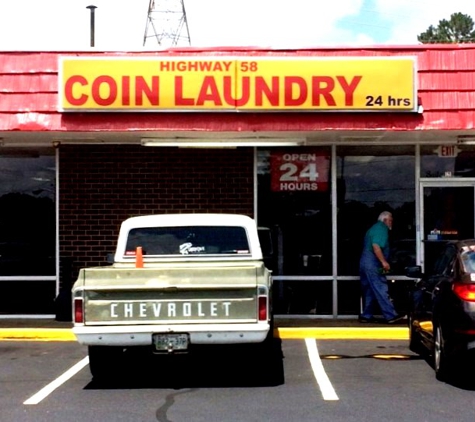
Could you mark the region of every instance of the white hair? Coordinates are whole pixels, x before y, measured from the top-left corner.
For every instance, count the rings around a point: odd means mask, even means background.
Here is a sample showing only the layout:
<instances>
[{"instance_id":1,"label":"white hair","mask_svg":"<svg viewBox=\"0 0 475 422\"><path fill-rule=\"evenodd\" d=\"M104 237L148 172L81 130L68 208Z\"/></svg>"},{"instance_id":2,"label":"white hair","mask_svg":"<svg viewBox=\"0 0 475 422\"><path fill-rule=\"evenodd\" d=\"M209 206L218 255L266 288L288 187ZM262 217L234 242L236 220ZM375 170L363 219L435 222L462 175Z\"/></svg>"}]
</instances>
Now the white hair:
<instances>
[{"instance_id":1,"label":"white hair","mask_svg":"<svg viewBox=\"0 0 475 422\"><path fill-rule=\"evenodd\" d=\"M378 217L378 221L383 221L388 218L392 217L392 213L388 211L382 211Z\"/></svg>"}]
</instances>

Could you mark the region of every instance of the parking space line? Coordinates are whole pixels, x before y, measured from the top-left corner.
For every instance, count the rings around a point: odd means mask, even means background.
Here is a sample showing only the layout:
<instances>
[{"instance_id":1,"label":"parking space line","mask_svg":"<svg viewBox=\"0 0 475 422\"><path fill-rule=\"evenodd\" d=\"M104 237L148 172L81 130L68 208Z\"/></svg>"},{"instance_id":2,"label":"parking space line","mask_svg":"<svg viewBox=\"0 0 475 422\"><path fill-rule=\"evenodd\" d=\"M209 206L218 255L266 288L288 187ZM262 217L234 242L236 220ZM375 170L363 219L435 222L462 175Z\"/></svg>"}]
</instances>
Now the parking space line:
<instances>
[{"instance_id":1,"label":"parking space line","mask_svg":"<svg viewBox=\"0 0 475 422\"><path fill-rule=\"evenodd\" d=\"M87 356L68 370L55 380L53 381L38 392L23 403L25 405L35 405L40 402L55 390L81 370L88 365L89 361L89 357Z\"/></svg>"},{"instance_id":2,"label":"parking space line","mask_svg":"<svg viewBox=\"0 0 475 422\"><path fill-rule=\"evenodd\" d=\"M316 340L311 338L306 338L305 341L311 365L316 379L322 394L324 400L340 400L336 393L325 371L321 360L319 356Z\"/></svg>"}]
</instances>

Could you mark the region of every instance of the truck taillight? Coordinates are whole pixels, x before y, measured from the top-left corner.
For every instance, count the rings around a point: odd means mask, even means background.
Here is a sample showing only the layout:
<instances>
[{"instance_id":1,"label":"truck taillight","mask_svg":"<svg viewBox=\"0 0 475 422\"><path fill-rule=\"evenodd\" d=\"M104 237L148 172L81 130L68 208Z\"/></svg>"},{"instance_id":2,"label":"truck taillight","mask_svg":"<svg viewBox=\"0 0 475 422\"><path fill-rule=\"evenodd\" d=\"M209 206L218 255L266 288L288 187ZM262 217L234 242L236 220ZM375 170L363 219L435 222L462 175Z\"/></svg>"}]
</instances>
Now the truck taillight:
<instances>
[{"instance_id":1,"label":"truck taillight","mask_svg":"<svg viewBox=\"0 0 475 422\"><path fill-rule=\"evenodd\" d=\"M267 321L267 296L259 296L258 299L258 317L259 321Z\"/></svg>"},{"instance_id":2,"label":"truck taillight","mask_svg":"<svg viewBox=\"0 0 475 422\"><path fill-rule=\"evenodd\" d=\"M74 301L74 322L77 323L84 323L84 314L83 299L81 298L75 298Z\"/></svg>"}]
</instances>

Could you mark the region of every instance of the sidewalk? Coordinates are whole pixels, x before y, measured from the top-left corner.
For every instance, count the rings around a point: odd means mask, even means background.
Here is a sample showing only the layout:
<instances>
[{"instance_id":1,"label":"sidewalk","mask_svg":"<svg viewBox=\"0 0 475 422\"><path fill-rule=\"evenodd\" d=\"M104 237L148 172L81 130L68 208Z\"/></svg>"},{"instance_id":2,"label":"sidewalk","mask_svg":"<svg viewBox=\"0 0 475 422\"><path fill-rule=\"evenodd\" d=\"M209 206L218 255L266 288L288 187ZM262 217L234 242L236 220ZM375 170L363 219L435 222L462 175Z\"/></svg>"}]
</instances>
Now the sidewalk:
<instances>
[{"instance_id":1,"label":"sidewalk","mask_svg":"<svg viewBox=\"0 0 475 422\"><path fill-rule=\"evenodd\" d=\"M407 321L392 326L376 323L361 324L355 319L319 319L281 318L277 317L275 323L275 330L274 335L282 339L301 339L305 338L328 339L347 339L376 340L380 339L391 340L408 340L408 334ZM0 341L20 340L25 341L77 341L72 331L72 322L57 321L53 319L31 319L27 318L9 319L0 319Z\"/></svg>"}]
</instances>

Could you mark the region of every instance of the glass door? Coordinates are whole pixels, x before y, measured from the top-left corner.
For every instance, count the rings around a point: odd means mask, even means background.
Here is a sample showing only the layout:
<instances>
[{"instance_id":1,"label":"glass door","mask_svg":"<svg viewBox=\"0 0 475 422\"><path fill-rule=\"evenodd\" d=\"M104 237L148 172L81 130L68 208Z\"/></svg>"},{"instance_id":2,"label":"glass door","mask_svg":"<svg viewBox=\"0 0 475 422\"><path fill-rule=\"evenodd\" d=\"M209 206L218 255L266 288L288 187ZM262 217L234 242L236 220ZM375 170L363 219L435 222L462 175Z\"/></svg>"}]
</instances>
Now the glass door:
<instances>
[{"instance_id":1,"label":"glass door","mask_svg":"<svg viewBox=\"0 0 475 422\"><path fill-rule=\"evenodd\" d=\"M437 180L439 181L421 182L421 250L421 263L425 271L432 268L434 261L440 251L441 246L448 240L475 238L475 197L474 192L475 182L463 181Z\"/></svg>"}]
</instances>

